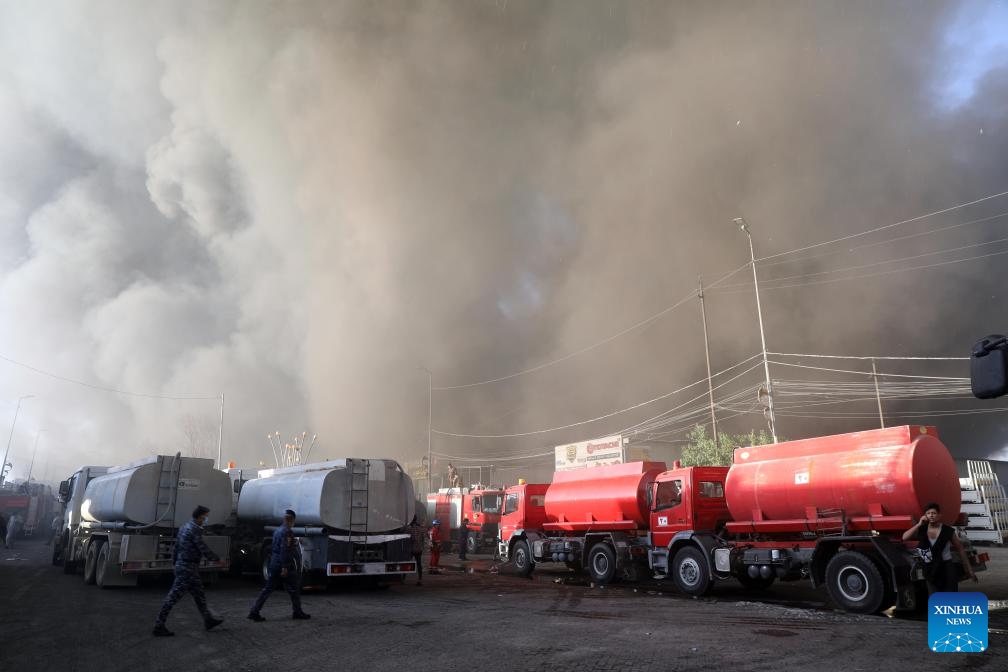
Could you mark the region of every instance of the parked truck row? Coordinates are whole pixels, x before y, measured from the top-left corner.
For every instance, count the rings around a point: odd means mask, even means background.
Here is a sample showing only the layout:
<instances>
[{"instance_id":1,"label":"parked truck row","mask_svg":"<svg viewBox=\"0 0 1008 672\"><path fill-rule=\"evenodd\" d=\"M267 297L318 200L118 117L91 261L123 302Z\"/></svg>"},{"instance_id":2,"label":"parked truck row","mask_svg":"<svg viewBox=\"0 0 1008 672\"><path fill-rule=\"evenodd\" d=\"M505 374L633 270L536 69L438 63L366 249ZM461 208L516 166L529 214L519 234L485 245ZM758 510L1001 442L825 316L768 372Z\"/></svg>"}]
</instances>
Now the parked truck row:
<instances>
[{"instance_id":1,"label":"parked truck row","mask_svg":"<svg viewBox=\"0 0 1008 672\"><path fill-rule=\"evenodd\" d=\"M405 528L415 513L414 485L395 460L341 459L280 469L219 471L211 459L163 455L116 467L84 466L60 485L59 494L65 510L61 536L54 544L53 561L71 575L82 569L85 582L102 586L135 585L140 575L171 572L176 534L199 503L210 508L204 541L222 560L214 562L204 560L199 569L208 581L222 571L266 574L271 537L286 508L298 511L297 533L301 547L303 578L318 583L334 577L358 576L373 579L399 579L416 570Z\"/></svg>"},{"instance_id":2,"label":"parked truck row","mask_svg":"<svg viewBox=\"0 0 1008 672\"><path fill-rule=\"evenodd\" d=\"M561 563L602 583L646 575L672 579L679 590L694 597L707 593L717 581L733 579L752 589L764 589L775 581L811 580L814 586L824 586L835 606L851 612L872 613L893 606L913 610L927 596L923 568L913 543L902 542L901 535L919 518L926 502L938 502L947 521L959 519L960 497L957 467L932 426L897 427L736 449L732 467L704 466L667 468L663 462L640 462L557 472L551 484L520 484L506 489L498 543L501 559L510 559L521 574L530 574L538 563ZM986 557L969 550L974 571L985 569Z\"/></svg>"}]
</instances>

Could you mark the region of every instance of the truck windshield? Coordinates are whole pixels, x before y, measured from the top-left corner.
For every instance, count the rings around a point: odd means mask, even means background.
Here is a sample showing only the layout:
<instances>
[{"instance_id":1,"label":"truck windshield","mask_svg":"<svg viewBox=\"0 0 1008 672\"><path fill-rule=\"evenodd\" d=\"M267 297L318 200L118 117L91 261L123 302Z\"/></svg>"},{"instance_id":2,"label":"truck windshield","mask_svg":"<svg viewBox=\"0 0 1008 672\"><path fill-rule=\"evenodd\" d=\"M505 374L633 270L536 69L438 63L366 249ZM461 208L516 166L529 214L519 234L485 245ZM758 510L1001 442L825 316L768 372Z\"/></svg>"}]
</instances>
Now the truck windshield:
<instances>
[{"instance_id":1,"label":"truck windshield","mask_svg":"<svg viewBox=\"0 0 1008 672\"><path fill-rule=\"evenodd\" d=\"M500 494L487 494L482 496L482 505L484 513L500 513L501 498Z\"/></svg>"}]
</instances>

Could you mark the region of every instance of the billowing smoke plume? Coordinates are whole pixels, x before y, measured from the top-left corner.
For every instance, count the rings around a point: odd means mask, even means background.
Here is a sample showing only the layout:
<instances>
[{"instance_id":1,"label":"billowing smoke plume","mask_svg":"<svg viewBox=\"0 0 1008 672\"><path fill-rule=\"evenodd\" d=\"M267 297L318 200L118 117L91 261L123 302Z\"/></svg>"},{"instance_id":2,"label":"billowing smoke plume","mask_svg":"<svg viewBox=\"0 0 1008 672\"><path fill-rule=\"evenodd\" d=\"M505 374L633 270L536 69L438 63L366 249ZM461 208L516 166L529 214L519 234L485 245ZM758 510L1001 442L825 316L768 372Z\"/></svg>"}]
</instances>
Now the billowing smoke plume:
<instances>
[{"instance_id":1,"label":"billowing smoke plume","mask_svg":"<svg viewBox=\"0 0 1008 672\"><path fill-rule=\"evenodd\" d=\"M313 457L390 456L414 463L427 451L427 368L436 388L487 380L537 366L592 345L661 310L748 261L748 244L731 219L746 216L760 257L840 237L1004 191L1008 73L996 35L976 48L971 33L1006 20L997 6L930 3L621 3L484 1L471 3L146 3L1 3L0 17L0 356L0 393L9 419L25 394L13 442L14 477L25 477L34 433L42 431L36 477L59 478L81 463L121 463L155 451L216 455L221 394L224 398L224 460L272 462L266 432L320 434ZM814 273L903 257L1003 238L1004 218L985 224L858 251L765 267L764 317L771 351L858 354L965 354L973 339L1008 326L1001 257L923 268L950 257L921 258L919 270L848 281L773 289L769 278ZM704 375L698 304L690 301L645 327L543 370L487 385L433 392L433 428L457 434L518 434L579 422L658 396ZM753 302L744 271L707 296L715 371L760 351ZM610 434L685 400L675 399L565 431L501 439L434 437L435 452L463 457L540 454L559 442ZM999 214L1008 201L995 199L858 242L870 242ZM872 422L792 418L781 429L789 437L870 427ZM736 419L745 430L763 423L757 414ZM979 442L963 449L981 454L1002 446ZM999 425L960 426L996 437ZM935 375L966 375L961 362Z\"/></svg>"}]
</instances>

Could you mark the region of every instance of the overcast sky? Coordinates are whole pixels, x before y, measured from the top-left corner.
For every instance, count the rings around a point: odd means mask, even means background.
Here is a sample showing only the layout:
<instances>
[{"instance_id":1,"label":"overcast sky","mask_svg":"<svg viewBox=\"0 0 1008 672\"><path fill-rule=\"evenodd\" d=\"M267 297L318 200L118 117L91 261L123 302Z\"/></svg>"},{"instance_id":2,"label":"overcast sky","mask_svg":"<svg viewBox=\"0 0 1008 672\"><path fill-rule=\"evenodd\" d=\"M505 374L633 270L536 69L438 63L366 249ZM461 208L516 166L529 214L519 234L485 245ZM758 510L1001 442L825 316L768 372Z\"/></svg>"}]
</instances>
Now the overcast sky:
<instances>
[{"instance_id":1,"label":"overcast sky","mask_svg":"<svg viewBox=\"0 0 1008 672\"><path fill-rule=\"evenodd\" d=\"M705 376L699 306L692 298L642 327L591 347L658 313L749 261L748 244L731 220L745 216L759 257L768 257L951 208L948 212L759 264L768 350L789 354L964 356L978 337L1008 329L1005 279L1008 196L954 208L1008 190L1008 6L1003 2L401 2L0 2L0 427L6 432L24 395L12 441L13 476L25 478L39 436L33 478L61 479L81 464L120 464L155 452L216 454L221 394L224 398L223 458L247 466L272 459L267 432L319 434L313 457L388 456L412 463L427 451L428 369L436 388L500 379L483 385L433 391L433 429L450 434L519 435L477 439L434 434L434 452L467 462L544 453L557 444L615 433L702 394L702 387L596 422L578 424L671 392ZM707 295L713 369L722 370L761 350L748 268ZM916 418L938 426L954 454L984 456L1008 446L1003 412ZM872 400L852 406L867 417L781 417L779 430L788 439L874 427ZM948 377L969 375L964 362L886 363L890 372ZM765 426L760 415L722 410L727 427L741 431ZM941 413L995 409L999 402L929 401ZM775 379L871 380L775 367ZM762 367L720 390L755 398ZM866 363L799 360L808 365L865 370Z\"/></svg>"}]
</instances>

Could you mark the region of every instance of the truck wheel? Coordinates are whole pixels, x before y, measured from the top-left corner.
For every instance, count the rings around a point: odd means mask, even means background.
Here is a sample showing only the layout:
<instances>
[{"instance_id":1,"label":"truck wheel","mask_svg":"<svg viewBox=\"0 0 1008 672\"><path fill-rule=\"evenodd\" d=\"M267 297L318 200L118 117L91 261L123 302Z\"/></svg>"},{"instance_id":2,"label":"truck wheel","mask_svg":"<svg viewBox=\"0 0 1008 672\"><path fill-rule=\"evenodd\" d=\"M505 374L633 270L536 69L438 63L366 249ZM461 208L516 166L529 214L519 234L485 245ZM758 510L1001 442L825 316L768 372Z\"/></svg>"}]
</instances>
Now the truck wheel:
<instances>
[{"instance_id":1,"label":"truck wheel","mask_svg":"<svg viewBox=\"0 0 1008 672\"><path fill-rule=\"evenodd\" d=\"M62 546L63 570L65 574L72 574L76 573L77 565L73 558L73 551L69 536L68 534L61 543Z\"/></svg>"},{"instance_id":2,"label":"truck wheel","mask_svg":"<svg viewBox=\"0 0 1008 672\"><path fill-rule=\"evenodd\" d=\"M589 574L594 581L604 584L611 582L615 575L617 566L615 554L612 548L608 543L601 542L593 546L589 552L588 559L588 564Z\"/></svg>"},{"instance_id":3,"label":"truck wheel","mask_svg":"<svg viewBox=\"0 0 1008 672\"><path fill-rule=\"evenodd\" d=\"M104 588L107 568L110 553L108 544L104 543L101 545L97 555L97 564L95 572L95 579L96 583L99 587Z\"/></svg>"},{"instance_id":4,"label":"truck wheel","mask_svg":"<svg viewBox=\"0 0 1008 672\"><path fill-rule=\"evenodd\" d=\"M467 553L472 554L476 554L480 549L480 543L478 538L474 534L470 534L467 538L466 547Z\"/></svg>"},{"instance_id":5,"label":"truck wheel","mask_svg":"<svg viewBox=\"0 0 1008 672\"><path fill-rule=\"evenodd\" d=\"M270 555L266 553L262 559L261 566L261 575L264 583L269 582L269 569Z\"/></svg>"},{"instance_id":6,"label":"truck wheel","mask_svg":"<svg viewBox=\"0 0 1008 672\"><path fill-rule=\"evenodd\" d=\"M826 569L826 585L828 594L836 606L849 612L871 614L878 611L886 594L885 583L876 565L865 554L855 551L844 551L836 554L828 563Z\"/></svg>"},{"instance_id":7,"label":"truck wheel","mask_svg":"<svg viewBox=\"0 0 1008 672\"><path fill-rule=\"evenodd\" d=\"M713 586L713 581L708 568L706 560L700 549L692 546L687 546L678 551L674 557L673 568L674 581L679 590L685 594L693 596L701 596L707 594Z\"/></svg>"},{"instance_id":8,"label":"truck wheel","mask_svg":"<svg viewBox=\"0 0 1008 672\"><path fill-rule=\"evenodd\" d=\"M759 591L765 590L773 584L776 578L774 575L767 578L759 577L753 578L747 574L744 570L739 574L736 577L743 587L748 590Z\"/></svg>"},{"instance_id":9,"label":"truck wheel","mask_svg":"<svg viewBox=\"0 0 1008 672\"><path fill-rule=\"evenodd\" d=\"M534 564L528 544L525 540L520 540L515 543L512 553L512 557L515 568L520 576L530 576L534 568Z\"/></svg>"},{"instance_id":10,"label":"truck wheel","mask_svg":"<svg viewBox=\"0 0 1008 672\"><path fill-rule=\"evenodd\" d=\"M98 562L98 553L103 542L102 540L94 540L89 544L85 554L84 571L84 582L88 585L94 585L96 581L96 570Z\"/></svg>"}]
</instances>

